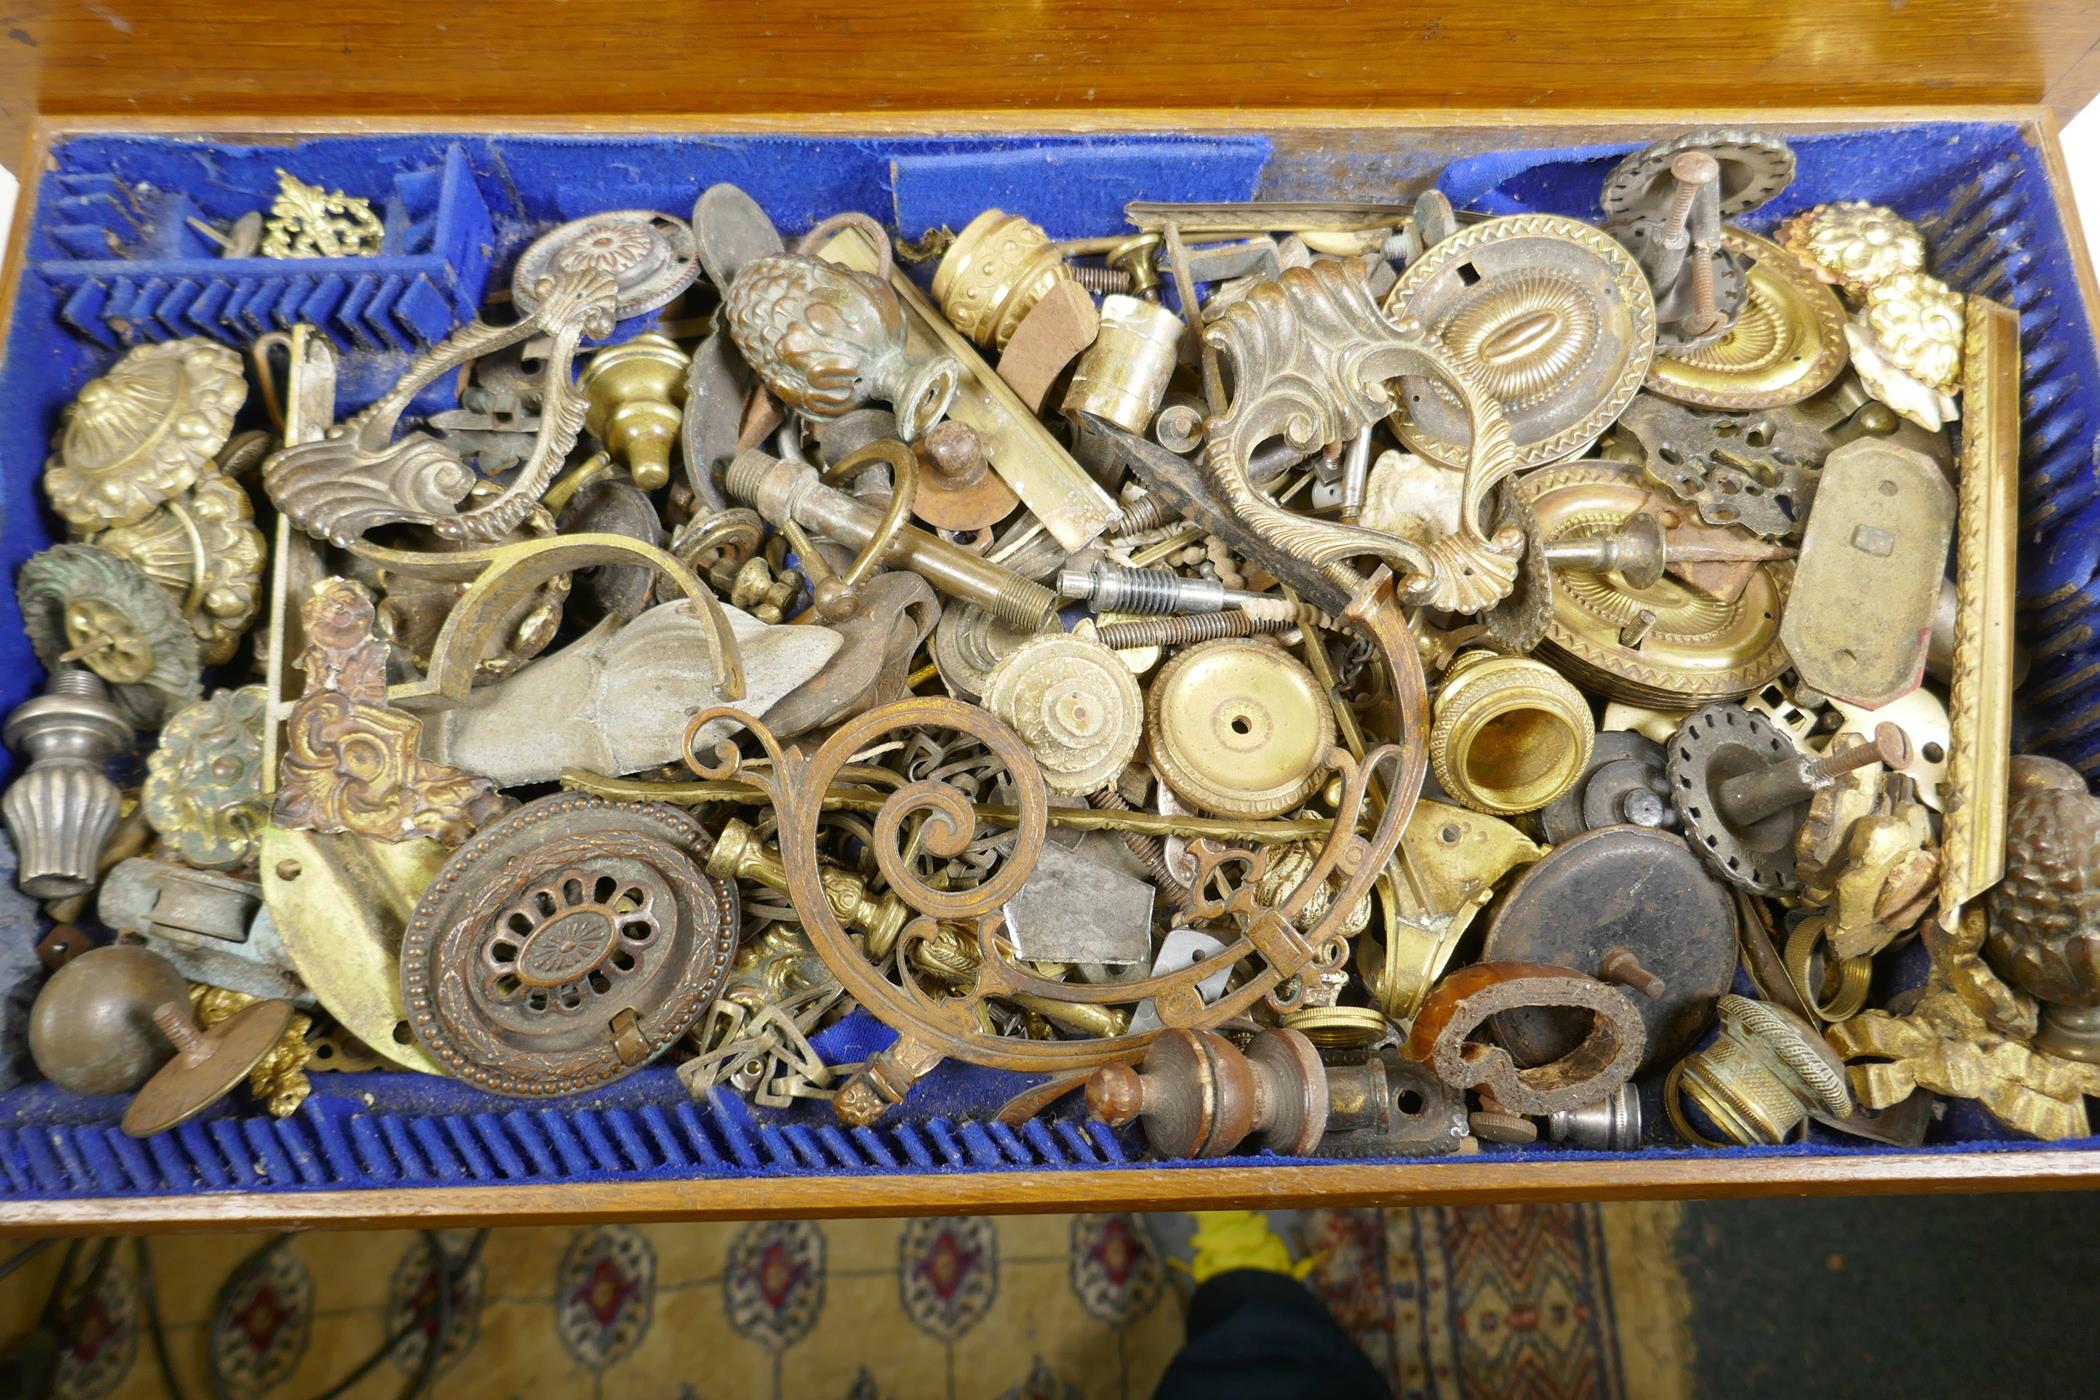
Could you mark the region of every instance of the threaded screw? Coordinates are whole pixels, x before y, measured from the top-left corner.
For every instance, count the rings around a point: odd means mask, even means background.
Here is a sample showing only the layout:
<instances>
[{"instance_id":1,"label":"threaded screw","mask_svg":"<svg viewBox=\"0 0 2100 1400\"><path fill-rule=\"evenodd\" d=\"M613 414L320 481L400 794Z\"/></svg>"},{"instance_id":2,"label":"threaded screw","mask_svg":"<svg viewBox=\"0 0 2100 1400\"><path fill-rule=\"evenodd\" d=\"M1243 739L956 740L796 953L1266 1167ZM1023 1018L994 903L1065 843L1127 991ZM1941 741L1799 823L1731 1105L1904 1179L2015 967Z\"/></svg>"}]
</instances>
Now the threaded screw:
<instances>
[{"instance_id":1,"label":"threaded screw","mask_svg":"<svg viewBox=\"0 0 2100 1400\"><path fill-rule=\"evenodd\" d=\"M1177 910L1186 911L1190 902L1190 895L1174 874L1166 858L1164 844L1159 838L1146 833L1124 830L1117 833L1125 845L1152 873L1160 891ZM1112 783L1089 795L1088 801L1095 809L1128 812L1135 810Z\"/></svg>"},{"instance_id":2,"label":"threaded screw","mask_svg":"<svg viewBox=\"0 0 2100 1400\"><path fill-rule=\"evenodd\" d=\"M1237 610L1203 614L1185 614L1099 624L1096 635L1102 644L1116 650L1161 646L1182 646L1222 638L1287 632L1299 624L1293 621L1260 618Z\"/></svg>"},{"instance_id":3,"label":"threaded screw","mask_svg":"<svg viewBox=\"0 0 2100 1400\"><path fill-rule=\"evenodd\" d=\"M1068 263L1067 267L1075 281L1088 292L1095 295L1127 294L1131 291L1132 279L1127 269L1096 264Z\"/></svg>"}]
</instances>

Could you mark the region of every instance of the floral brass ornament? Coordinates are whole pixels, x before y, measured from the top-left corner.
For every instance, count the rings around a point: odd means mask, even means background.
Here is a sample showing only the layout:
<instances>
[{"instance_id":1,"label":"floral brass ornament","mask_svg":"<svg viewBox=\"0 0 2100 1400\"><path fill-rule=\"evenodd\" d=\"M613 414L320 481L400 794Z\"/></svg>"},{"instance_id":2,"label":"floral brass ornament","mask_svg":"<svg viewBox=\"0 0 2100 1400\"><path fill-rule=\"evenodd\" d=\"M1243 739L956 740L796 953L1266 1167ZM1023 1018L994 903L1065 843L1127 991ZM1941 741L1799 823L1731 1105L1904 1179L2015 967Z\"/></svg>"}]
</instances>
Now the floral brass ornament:
<instances>
[{"instance_id":1,"label":"floral brass ornament","mask_svg":"<svg viewBox=\"0 0 2100 1400\"><path fill-rule=\"evenodd\" d=\"M1921 272L1925 264L1925 241L1916 226L1889 208L1864 201L1843 201L1815 206L1781 223L1776 239L1820 280L1859 295L1897 275Z\"/></svg>"},{"instance_id":2,"label":"floral brass ornament","mask_svg":"<svg viewBox=\"0 0 2100 1400\"><path fill-rule=\"evenodd\" d=\"M613 328L617 286L604 272L585 267L542 280L535 305L513 325L497 327L478 320L421 356L387 395L315 441L293 444L272 455L263 466L264 489L286 517L308 534L345 548L382 523L428 524L445 540L492 544L518 528L532 512L576 442L588 410L588 401L571 378L571 365L583 336L607 336ZM506 485L484 502L462 509L477 479L455 447L423 430L395 438L399 420L422 390L466 363L537 335L550 338L538 381L540 424L531 452Z\"/></svg>"},{"instance_id":3,"label":"floral brass ornament","mask_svg":"<svg viewBox=\"0 0 2100 1400\"><path fill-rule=\"evenodd\" d=\"M1867 291L1864 307L1846 329L1855 368L1868 391L1908 420L1934 432L1957 415L1954 393L1960 386L1966 321L1961 294L1923 273L1900 273Z\"/></svg>"},{"instance_id":4,"label":"floral brass ornament","mask_svg":"<svg viewBox=\"0 0 2100 1400\"><path fill-rule=\"evenodd\" d=\"M276 170L280 191L271 205L259 251L265 258L284 259L360 257L376 256L382 252L385 230L368 200L306 183L281 168Z\"/></svg>"},{"instance_id":5,"label":"floral brass ornament","mask_svg":"<svg viewBox=\"0 0 2100 1400\"><path fill-rule=\"evenodd\" d=\"M76 535L90 534L107 526L136 521L189 486L227 441L248 389L239 353L203 339L184 339L137 347L83 388L66 415L54 455L45 464L45 485L54 507Z\"/></svg>"},{"instance_id":6,"label":"floral brass ornament","mask_svg":"<svg viewBox=\"0 0 2100 1400\"><path fill-rule=\"evenodd\" d=\"M1377 309L1362 266L1329 261L1287 270L1226 309L1204 332L1204 339L1232 363L1237 390L1225 413L1212 422L1204 449L1204 467L1232 514L1269 545L1320 570L1345 597L1357 593L1363 579L1344 561L1365 556L1377 559L1399 574L1402 601L1474 613L1495 603L1512 588L1524 537L1514 525L1483 531L1480 510L1489 490L1522 465L1507 419L1478 377L1417 322L1392 323ZM1435 381L1453 395L1471 426L1461 453L1465 463L1458 531L1423 545L1381 532L1309 518L1276 505L1254 484L1249 465L1257 448L1280 435L1293 451L1307 453L1348 438L1396 409L1395 383L1404 375Z\"/></svg>"},{"instance_id":7,"label":"floral brass ornament","mask_svg":"<svg viewBox=\"0 0 2100 1400\"><path fill-rule=\"evenodd\" d=\"M232 660L239 644L259 615L267 547L262 531L254 525L252 504L245 490L230 477L207 468L192 485L134 522L109 527L92 536L93 545L130 560L170 595L198 638L201 660L207 665L222 665Z\"/></svg>"},{"instance_id":8,"label":"floral brass ornament","mask_svg":"<svg viewBox=\"0 0 2100 1400\"><path fill-rule=\"evenodd\" d=\"M33 651L48 670L77 662L108 682L116 705L141 729L158 729L169 712L197 698L201 689L201 664L197 639L166 593L129 560L89 545L57 545L32 557L22 568L17 585L18 600Z\"/></svg>"},{"instance_id":9,"label":"floral brass ornament","mask_svg":"<svg viewBox=\"0 0 2100 1400\"><path fill-rule=\"evenodd\" d=\"M2058 1057L2028 1045L2036 1020L2033 1000L2000 982L1978 956L1986 925L1984 910L1973 906L1961 912L1961 933L1951 938L1937 922L1925 925L1926 945L1933 955L1933 969L1918 1000L1904 1016L1871 1009L1829 1028L1825 1036L1847 1061L1868 1061L1850 1066L1850 1078L1864 1108L1879 1109L1899 1103L1918 1090L1978 1101L1997 1121L2049 1142L2084 1136L2091 1132L2085 1098L2100 1093L2100 1066Z\"/></svg>"},{"instance_id":10,"label":"floral brass ornament","mask_svg":"<svg viewBox=\"0 0 2100 1400\"><path fill-rule=\"evenodd\" d=\"M306 692L291 711L273 819L281 825L325 833L347 832L393 843L426 837L454 845L515 804L487 780L417 756L421 720L386 705L385 646L373 638L374 607L370 595L358 584L338 578L325 581L304 604Z\"/></svg>"},{"instance_id":11,"label":"floral brass ornament","mask_svg":"<svg viewBox=\"0 0 2100 1400\"><path fill-rule=\"evenodd\" d=\"M312 1090L307 1071L314 1057L314 1048L308 1039L314 1023L310 1016L295 1011L275 1044L247 1073L250 1091L274 1118L289 1117L307 1098ZM207 1031L263 999L231 989L193 984L190 994L196 1022Z\"/></svg>"},{"instance_id":12,"label":"floral brass ornament","mask_svg":"<svg viewBox=\"0 0 2100 1400\"><path fill-rule=\"evenodd\" d=\"M803 255L782 253L745 264L724 294L722 317L738 350L771 391L790 407L814 418L834 418L875 401L894 406L900 436L909 443L930 429L947 411L961 385L961 366L944 354L913 361L906 351L907 320L896 292L879 277Z\"/></svg>"},{"instance_id":13,"label":"floral brass ornament","mask_svg":"<svg viewBox=\"0 0 2100 1400\"><path fill-rule=\"evenodd\" d=\"M219 692L176 713L163 730L159 745L149 757L142 803L147 820L185 863L204 870L232 870L250 864L256 857L270 810L262 785L262 733L265 697L261 686Z\"/></svg>"}]
</instances>

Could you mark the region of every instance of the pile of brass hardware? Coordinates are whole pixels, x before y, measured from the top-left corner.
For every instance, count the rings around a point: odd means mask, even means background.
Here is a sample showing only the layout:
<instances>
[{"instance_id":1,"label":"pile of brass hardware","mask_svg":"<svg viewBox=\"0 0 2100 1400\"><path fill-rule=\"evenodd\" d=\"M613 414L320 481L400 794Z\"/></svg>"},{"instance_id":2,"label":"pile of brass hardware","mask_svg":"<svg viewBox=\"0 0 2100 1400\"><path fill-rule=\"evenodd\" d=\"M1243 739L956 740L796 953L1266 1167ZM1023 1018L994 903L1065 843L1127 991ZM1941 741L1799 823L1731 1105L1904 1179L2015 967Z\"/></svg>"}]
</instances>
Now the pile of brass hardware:
<instances>
[{"instance_id":1,"label":"pile of brass hardware","mask_svg":"<svg viewBox=\"0 0 2100 1400\"><path fill-rule=\"evenodd\" d=\"M908 245L857 212L787 236L735 186L702 191L689 216L612 210L548 230L520 255L507 298L347 413L334 346L302 326L238 355L200 340L133 348L84 389L59 425L44 483L66 539L27 562L17 587L49 687L5 723L25 768L4 797L23 887L68 928L32 1016L36 1063L63 1087L134 1095L126 1129L161 1131L245 1085L274 1113L294 1112L318 1069L414 1070L525 1098L586 1092L663 1057L690 1092L872 1124L950 1059L1017 1075L1001 1119L1090 1114L1172 1155L1426 1155L1540 1140L1584 1148L1782 1143L1816 1131L1916 1144L1956 1097L2038 1137L2082 1135L2100 1076L2100 806L2061 764L2008 753L2019 332L2011 312L1934 280L1920 231L1887 208L1844 202L1759 221L1794 173L1791 150L1759 132L1711 129L1628 154L1599 190L1601 220L1457 213L1434 191L1405 204L1130 205L1128 227L1067 241L1000 209ZM345 197L286 179L309 239L367 237ZM414 405L448 380L471 406L418 420Z\"/></svg>"}]
</instances>

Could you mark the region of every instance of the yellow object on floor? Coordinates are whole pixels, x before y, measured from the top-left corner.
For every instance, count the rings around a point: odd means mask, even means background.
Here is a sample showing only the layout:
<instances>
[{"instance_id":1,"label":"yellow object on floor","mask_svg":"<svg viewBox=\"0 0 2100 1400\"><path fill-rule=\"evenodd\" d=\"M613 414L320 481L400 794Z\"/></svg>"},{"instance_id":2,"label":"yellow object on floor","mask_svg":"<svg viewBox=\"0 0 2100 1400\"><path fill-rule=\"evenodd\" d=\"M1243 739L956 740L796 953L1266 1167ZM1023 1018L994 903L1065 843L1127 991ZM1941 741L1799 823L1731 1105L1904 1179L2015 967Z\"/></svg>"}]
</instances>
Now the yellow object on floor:
<instances>
[{"instance_id":1,"label":"yellow object on floor","mask_svg":"<svg viewBox=\"0 0 2100 1400\"><path fill-rule=\"evenodd\" d=\"M1198 1212L1196 1230L1192 1238L1194 1262L1170 1261L1177 1267L1184 1268L1199 1285L1217 1274L1237 1269L1250 1269L1281 1273L1302 1280L1313 1270L1316 1261L1310 1257L1294 1261L1288 1244L1274 1231L1265 1215L1254 1211Z\"/></svg>"}]
</instances>

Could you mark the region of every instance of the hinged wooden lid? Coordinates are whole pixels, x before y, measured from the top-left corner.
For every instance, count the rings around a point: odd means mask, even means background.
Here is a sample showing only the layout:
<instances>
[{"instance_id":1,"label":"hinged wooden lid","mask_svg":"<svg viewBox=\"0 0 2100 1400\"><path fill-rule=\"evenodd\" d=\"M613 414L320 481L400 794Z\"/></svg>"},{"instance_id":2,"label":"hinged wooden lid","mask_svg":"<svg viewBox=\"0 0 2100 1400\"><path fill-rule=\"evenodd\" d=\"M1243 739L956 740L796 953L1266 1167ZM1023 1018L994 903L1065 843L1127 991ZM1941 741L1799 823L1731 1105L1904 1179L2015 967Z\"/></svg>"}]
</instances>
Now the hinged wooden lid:
<instances>
[{"instance_id":1,"label":"hinged wooden lid","mask_svg":"<svg viewBox=\"0 0 2100 1400\"><path fill-rule=\"evenodd\" d=\"M889 0L745 0L644 4L608 0L447 6L379 0L335 6L304 0L62 0L0 21L0 141L15 141L33 116L330 121L363 117L589 117L1054 112L1067 119L1104 109L1741 109L2018 103L2075 111L2100 87L2100 8L2086 0L1626 0L1603 6L1552 0L1338 6L1317 0L897 4Z\"/></svg>"}]
</instances>

